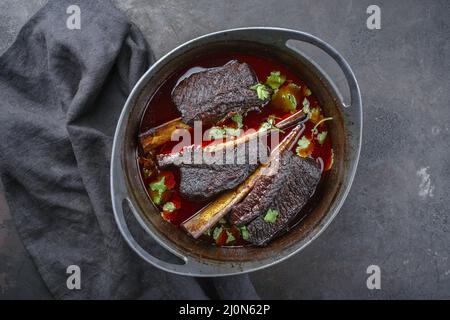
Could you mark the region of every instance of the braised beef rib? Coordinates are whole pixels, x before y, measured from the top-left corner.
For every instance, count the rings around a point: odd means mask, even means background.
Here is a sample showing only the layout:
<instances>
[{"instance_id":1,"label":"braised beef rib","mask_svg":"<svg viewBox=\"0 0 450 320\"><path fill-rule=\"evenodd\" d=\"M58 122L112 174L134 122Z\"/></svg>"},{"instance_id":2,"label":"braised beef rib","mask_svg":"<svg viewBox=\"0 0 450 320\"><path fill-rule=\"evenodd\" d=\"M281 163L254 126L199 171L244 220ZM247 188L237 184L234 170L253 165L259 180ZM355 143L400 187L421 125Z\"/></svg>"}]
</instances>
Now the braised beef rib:
<instances>
[{"instance_id":1,"label":"braised beef rib","mask_svg":"<svg viewBox=\"0 0 450 320\"><path fill-rule=\"evenodd\" d=\"M172 99L175 105L181 114L184 123L191 125L197 120L203 121L203 125L209 125L227 118L236 113L242 114L252 110L259 110L263 105L267 103L270 97L265 100L260 100L256 92L249 88L258 82L256 75L250 66L246 63L240 63L236 60L232 60L220 67L207 69L192 74L177 84L172 93Z\"/></svg>"},{"instance_id":2,"label":"braised beef rib","mask_svg":"<svg viewBox=\"0 0 450 320\"><path fill-rule=\"evenodd\" d=\"M249 237L248 241L256 245L264 245L279 233L286 229L314 193L321 177L321 171L318 164L314 160L301 158L290 152L281 155L280 167L278 171L275 175L267 176L257 182L252 190L242 202L234 207L231 214L231 221L237 224L248 224ZM269 209L276 210L279 214L274 222L266 221L265 217Z\"/></svg>"},{"instance_id":3,"label":"braised beef rib","mask_svg":"<svg viewBox=\"0 0 450 320\"><path fill-rule=\"evenodd\" d=\"M194 151L187 156L181 163L172 163L169 165L179 167L180 173L180 194L183 198L194 201L201 202L221 193L224 191L233 189L243 182L249 175L255 171L260 164L269 160L269 151L266 145L258 142L260 141L250 140L240 144L211 153L205 152L199 155L202 157L196 162L195 150L201 151L201 149L189 149ZM164 164L164 157L158 157L159 165Z\"/></svg>"}]
</instances>

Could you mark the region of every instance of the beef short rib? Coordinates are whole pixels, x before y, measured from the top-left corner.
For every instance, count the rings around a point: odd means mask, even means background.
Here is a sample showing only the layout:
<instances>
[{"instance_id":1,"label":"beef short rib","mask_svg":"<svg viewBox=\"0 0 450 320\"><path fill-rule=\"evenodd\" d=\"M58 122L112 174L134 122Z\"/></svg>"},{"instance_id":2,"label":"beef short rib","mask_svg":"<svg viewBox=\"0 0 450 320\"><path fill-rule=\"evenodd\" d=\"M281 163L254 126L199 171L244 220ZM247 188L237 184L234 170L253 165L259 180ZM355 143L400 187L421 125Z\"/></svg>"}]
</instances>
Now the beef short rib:
<instances>
[{"instance_id":1,"label":"beef short rib","mask_svg":"<svg viewBox=\"0 0 450 320\"><path fill-rule=\"evenodd\" d=\"M234 207L231 216L232 221L238 224L244 224L248 223L247 228L249 232L249 237L248 241L256 245L264 245L279 233L286 229L314 193L321 177L321 171L318 165L314 160L301 158L289 152L281 156L280 168L277 174L271 176L267 176L256 183L253 189L243 201ZM277 219L273 222L269 222L264 220L265 215L269 209L278 211Z\"/></svg>"},{"instance_id":2,"label":"beef short rib","mask_svg":"<svg viewBox=\"0 0 450 320\"><path fill-rule=\"evenodd\" d=\"M232 60L223 66L209 69L194 73L179 82L172 92L172 99L175 105L181 114L184 123L191 125L197 120L203 121L203 125L210 125L227 118L236 113L245 113L251 110L259 110L270 98L265 101L259 99L257 93L249 88L258 82L255 73L248 64L239 62L235 60Z\"/></svg>"},{"instance_id":3,"label":"beef short rib","mask_svg":"<svg viewBox=\"0 0 450 320\"><path fill-rule=\"evenodd\" d=\"M216 159L207 163L203 161L196 163L193 160L188 163L182 163L177 166L180 168L180 194L183 198L199 202L206 200L224 191L233 189L243 182L263 162L267 161L269 157L267 146L255 143L246 142L232 147L233 152L230 157L228 149L222 149Z\"/></svg>"}]
</instances>

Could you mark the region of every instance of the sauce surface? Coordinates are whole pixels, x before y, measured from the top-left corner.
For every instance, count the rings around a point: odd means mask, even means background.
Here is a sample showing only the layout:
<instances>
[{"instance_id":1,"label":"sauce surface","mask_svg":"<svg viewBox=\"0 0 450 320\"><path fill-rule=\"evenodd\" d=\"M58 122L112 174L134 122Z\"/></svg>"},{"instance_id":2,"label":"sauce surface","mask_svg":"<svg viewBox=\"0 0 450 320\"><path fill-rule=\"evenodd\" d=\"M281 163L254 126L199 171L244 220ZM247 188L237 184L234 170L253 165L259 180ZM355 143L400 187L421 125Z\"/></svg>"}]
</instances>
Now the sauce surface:
<instances>
[{"instance_id":1,"label":"sauce surface","mask_svg":"<svg viewBox=\"0 0 450 320\"><path fill-rule=\"evenodd\" d=\"M303 109L303 100L307 99L309 109L313 111L305 124L305 129L301 135L310 141L309 145L301 151L301 156L312 157L321 165L323 175L332 166L333 158L331 137L325 133L326 137L320 144L316 136L327 131L326 119L315 95L309 90L304 82L294 73L281 64L268 58L238 53L228 53L200 58L167 79L150 99L142 119L139 131L141 133L172 120L181 117L171 98L172 91L182 76L194 68L210 68L224 65L231 60L248 63L254 70L259 82L264 83L271 72L278 71L287 78L286 83L293 83L302 89L295 96L297 103L297 110ZM179 185L180 179L179 168L160 171L173 186L169 195L164 195L162 200L174 202L178 208L173 212L161 212L162 218L177 227L211 201L199 203L184 199L179 196ZM278 122L292 114L279 107L277 100L273 97L271 102L263 108L261 112L251 111L243 119L243 130L253 129L257 130L270 116L275 116ZM228 231L236 238L227 245L222 234L219 240L213 239L212 234L206 235L201 239L222 246L240 246L246 244L237 228L230 225ZM149 186L155 180L155 176L146 174L144 169L143 162L139 161L142 182L152 200L152 192ZM173 146L179 141L166 143L156 150L156 154L169 153ZM146 156L140 148L137 153L139 159ZM281 135L280 140L289 133L291 129L287 129ZM222 125L232 125L231 120L226 120ZM292 152L299 154L295 147Z\"/></svg>"}]
</instances>

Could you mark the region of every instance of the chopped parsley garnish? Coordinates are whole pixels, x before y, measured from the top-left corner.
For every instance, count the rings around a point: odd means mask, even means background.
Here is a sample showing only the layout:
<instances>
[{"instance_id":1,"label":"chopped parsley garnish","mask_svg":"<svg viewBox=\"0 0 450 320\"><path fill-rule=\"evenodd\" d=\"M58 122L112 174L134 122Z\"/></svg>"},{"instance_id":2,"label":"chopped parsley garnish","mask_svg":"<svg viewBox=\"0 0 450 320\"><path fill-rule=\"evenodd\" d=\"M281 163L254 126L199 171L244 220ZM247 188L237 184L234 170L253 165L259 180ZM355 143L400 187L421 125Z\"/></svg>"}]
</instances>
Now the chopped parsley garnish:
<instances>
[{"instance_id":1,"label":"chopped parsley garnish","mask_svg":"<svg viewBox=\"0 0 450 320\"><path fill-rule=\"evenodd\" d=\"M289 109L291 113L295 113L297 106L297 101L294 95L290 93L285 94L287 95L283 95L283 98L288 100L289 108Z\"/></svg>"},{"instance_id":2,"label":"chopped parsley garnish","mask_svg":"<svg viewBox=\"0 0 450 320\"><path fill-rule=\"evenodd\" d=\"M273 90L277 90L286 80L286 77L283 75L281 75L280 71L272 71L270 75L267 77L266 84L272 88Z\"/></svg>"},{"instance_id":3,"label":"chopped parsley garnish","mask_svg":"<svg viewBox=\"0 0 450 320\"><path fill-rule=\"evenodd\" d=\"M163 211L168 212L173 212L176 208L175 204L172 202L168 202L166 203L165 203L163 207Z\"/></svg>"},{"instance_id":4,"label":"chopped parsley garnish","mask_svg":"<svg viewBox=\"0 0 450 320\"><path fill-rule=\"evenodd\" d=\"M223 230L222 226L218 227L216 227L213 232L213 239L216 240L218 239L221 234Z\"/></svg>"},{"instance_id":5,"label":"chopped parsley garnish","mask_svg":"<svg viewBox=\"0 0 450 320\"><path fill-rule=\"evenodd\" d=\"M150 183L150 187L152 191L159 191L161 193L167 190L167 188L165 184L165 178L164 176L158 181L156 181L152 183Z\"/></svg>"},{"instance_id":6,"label":"chopped parsley garnish","mask_svg":"<svg viewBox=\"0 0 450 320\"><path fill-rule=\"evenodd\" d=\"M270 94L268 89L264 84L258 83L250 87L250 89L256 91L257 94L259 99L261 100L265 100L269 98Z\"/></svg>"},{"instance_id":7,"label":"chopped parsley garnish","mask_svg":"<svg viewBox=\"0 0 450 320\"><path fill-rule=\"evenodd\" d=\"M209 236L211 236L211 229L207 229L204 233L204 235Z\"/></svg>"},{"instance_id":8,"label":"chopped parsley garnish","mask_svg":"<svg viewBox=\"0 0 450 320\"><path fill-rule=\"evenodd\" d=\"M310 104L308 99L306 98L305 97L303 101L302 105L303 103L303 108L302 110L304 114L309 115L311 111L310 108Z\"/></svg>"},{"instance_id":9,"label":"chopped parsley garnish","mask_svg":"<svg viewBox=\"0 0 450 320\"><path fill-rule=\"evenodd\" d=\"M209 134L209 138L214 140L221 139L222 139L228 136L239 136L242 130L233 128L225 127L217 127L217 126L209 129L208 134Z\"/></svg>"},{"instance_id":10,"label":"chopped parsley garnish","mask_svg":"<svg viewBox=\"0 0 450 320\"><path fill-rule=\"evenodd\" d=\"M306 136L302 136L302 137L298 142L298 146L296 149L296 154L301 157L305 157L309 156L312 152L312 150L308 150L310 146L311 142Z\"/></svg>"},{"instance_id":11,"label":"chopped parsley garnish","mask_svg":"<svg viewBox=\"0 0 450 320\"><path fill-rule=\"evenodd\" d=\"M154 203L158 205L161 203L162 197L162 192L161 194L159 193L152 195L151 197Z\"/></svg>"},{"instance_id":12,"label":"chopped parsley garnish","mask_svg":"<svg viewBox=\"0 0 450 320\"><path fill-rule=\"evenodd\" d=\"M248 240L250 236L250 234L246 226L242 226L240 229L241 234L243 239L246 240Z\"/></svg>"},{"instance_id":13,"label":"chopped parsley garnish","mask_svg":"<svg viewBox=\"0 0 450 320\"><path fill-rule=\"evenodd\" d=\"M262 123L260 127L260 129L267 130L274 128L275 123L276 119L276 116L274 115L269 115L265 122Z\"/></svg>"},{"instance_id":14,"label":"chopped parsley garnish","mask_svg":"<svg viewBox=\"0 0 450 320\"><path fill-rule=\"evenodd\" d=\"M308 88L304 88L304 92L305 96L310 96L312 93L310 89Z\"/></svg>"},{"instance_id":15,"label":"chopped parsley garnish","mask_svg":"<svg viewBox=\"0 0 450 320\"><path fill-rule=\"evenodd\" d=\"M226 243L228 243L236 240L236 239L233 235L232 233L227 230L226 232L227 236Z\"/></svg>"},{"instance_id":16,"label":"chopped parsley garnish","mask_svg":"<svg viewBox=\"0 0 450 320\"><path fill-rule=\"evenodd\" d=\"M267 212L265 216L264 217L264 221L271 223L274 223L276 220L279 214L279 212L270 208Z\"/></svg>"},{"instance_id":17,"label":"chopped parsley garnish","mask_svg":"<svg viewBox=\"0 0 450 320\"><path fill-rule=\"evenodd\" d=\"M323 131L323 132L318 133L317 137L317 141L318 141L320 145L324 145L322 144L324 143L327 136L327 131Z\"/></svg>"},{"instance_id":18,"label":"chopped parsley garnish","mask_svg":"<svg viewBox=\"0 0 450 320\"><path fill-rule=\"evenodd\" d=\"M218 139L222 139L227 135L222 127L211 127L208 132L210 140L211 139L215 139L214 140Z\"/></svg>"},{"instance_id":19,"label":"chopped parsley garnish","mask_svg":"<svg viewBox=\"0 0 450 320\"><path fill-rule=\"evenodd\" d=\"M167 186L165 184L165 177L163 176L160 180L150 183L150 187L151 191L153 191L157 193L152 196L152 200L156 203L154 204L160 204L162 194L167 190Z\"/></svg>"},{"instance_id":20,"label":"chopped parsley garnish","mask_svg":"<svg viewBox=\"0 0 450 320\"><path fill-rule=\"evenodd\" d=\"M234 114L231 118L231 120L235 122L238 128L242 128L243 126L243 119L241 115L239 114Z\"/></svg>"},{"instance_id":21,"label":"chopped parsley garnish","mask_svg":"<svg viewBox=\"0 0 450 320\"><path fill-rule=\"evenodd\" d=\"M228 136L239 136L241 132L241 131L242 130L233 128L225 127L224 126L225 134Z\"/></svg>"},{"instance_id":22,"label":"chopped parsley garnish","mask_svg":"<svg viewBox=\"0 0 450 320\"><path fill-rule=\"evenodd\" d=\"M306 136L302 136L302 137L298 142L298 147L302 149L304 149L308 148L311 142L310 141Z\"/></svg>"}]
</instances>

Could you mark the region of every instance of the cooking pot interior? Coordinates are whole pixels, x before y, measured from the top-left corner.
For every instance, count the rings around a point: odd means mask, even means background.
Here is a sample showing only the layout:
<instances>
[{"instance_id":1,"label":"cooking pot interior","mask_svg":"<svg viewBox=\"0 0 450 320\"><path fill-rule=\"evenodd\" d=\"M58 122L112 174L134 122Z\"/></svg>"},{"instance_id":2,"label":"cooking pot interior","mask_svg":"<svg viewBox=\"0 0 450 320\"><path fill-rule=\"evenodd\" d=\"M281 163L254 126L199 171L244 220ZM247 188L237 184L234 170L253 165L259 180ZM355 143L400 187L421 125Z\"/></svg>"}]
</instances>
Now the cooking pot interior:
<instances>
[{"instance_id":1,"label":"cooking pot interior","mask_svg":"<svg viewBox=\"0 0 450 320\"><path fill-rule=\"evenodd\" d=\"M127 188L131 199L147 224L152 225L161 238L185 254L202 259L207 260L234 262L265 259L282 257L283 250L299 242L305 242L317 229L329 212L341 188L346 173L345 158L347 146L347 138L344 117L335 92L328 81L306 58L287 48L247 41L223 41L217 40L206 45L196 46L192 44L183 50L171 55L155 67L153 75L137 95L128 117L124 139L124 147L121 151L121 159L125 172ZM213 55L222 52L229 52L246 53L273 59L285 65L297 74L316 95L327 117L331 116L334 120L327 123L333 144L334 158L334 164L332 168L325 176L314 196L305 209L308 213L305 217L292 226L289 231L275 239L265 247L216 247L202 241L193 239L184 232L162 219L157 209L149 199L140 177L137 161L137 136L142 117L152 96L161 84L173 74L201 57ZM163 108L148 112L164 112Z\"/></svg>"}]
</instances>

